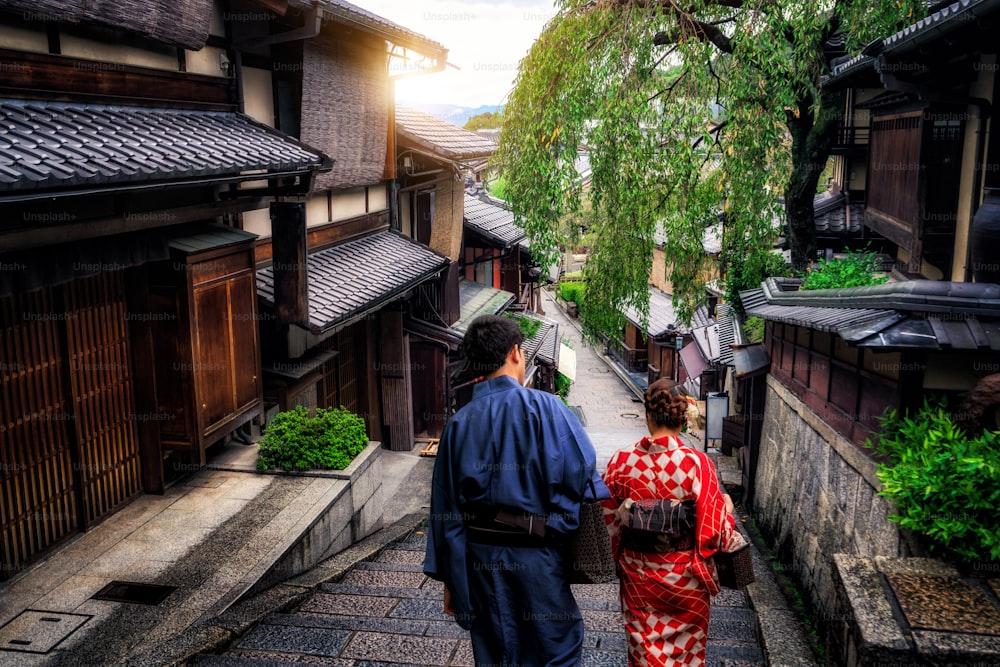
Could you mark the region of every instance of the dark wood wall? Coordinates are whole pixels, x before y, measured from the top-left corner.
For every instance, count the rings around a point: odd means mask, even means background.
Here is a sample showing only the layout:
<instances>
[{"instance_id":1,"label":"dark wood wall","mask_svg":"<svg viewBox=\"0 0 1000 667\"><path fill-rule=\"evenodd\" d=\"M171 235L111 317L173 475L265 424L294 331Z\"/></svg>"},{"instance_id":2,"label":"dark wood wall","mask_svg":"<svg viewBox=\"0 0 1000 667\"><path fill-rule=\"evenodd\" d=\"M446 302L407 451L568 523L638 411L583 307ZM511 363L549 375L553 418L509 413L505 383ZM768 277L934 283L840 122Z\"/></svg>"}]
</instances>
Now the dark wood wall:
<instances>
[{"instance_id":1,"label":"dark wood wall","mask_svg":"<svg viewBox=\"0 0 1000 667\"><path fill-rule=\"evenodd\" d=\"M923 109L908 112L874 117L871 124L870 150L866 192L868 199L867 218L879 232L900 246L908 250L912 249L922 216L921 194L921 140L923 129Z\"/></svg>"},{"instance_id":2,"label":"dark wood wall","mask_svg":"<svg viewBox=\"0 0 1000 667\"><path fill-rule=\"evenodd\" d=\"M771 374L794 393L836 431L856 444L863 445L872 432L878 428L878 419L887 408L899 409L901 401L900 379L906 369L917 366L912 359L898 352L876 353L871 350L848 346L838 335L769 321L766 330L766 344L771 357Z\"/></svg>"},{"instance_id":3,"label":"dark wood wall","mask_svg":"<svg viewBox=\"0 0 1000 667\"><path fill-rule=\"evenodd\" d=\"M128 331L128 311L121 271L78 280L66 285L0 299L0 552L3 560L0 579L6 579L60 543L115 511L143 491L136 423L143 415L134 408L132 363Z\"/></svg>"}]
</instances>

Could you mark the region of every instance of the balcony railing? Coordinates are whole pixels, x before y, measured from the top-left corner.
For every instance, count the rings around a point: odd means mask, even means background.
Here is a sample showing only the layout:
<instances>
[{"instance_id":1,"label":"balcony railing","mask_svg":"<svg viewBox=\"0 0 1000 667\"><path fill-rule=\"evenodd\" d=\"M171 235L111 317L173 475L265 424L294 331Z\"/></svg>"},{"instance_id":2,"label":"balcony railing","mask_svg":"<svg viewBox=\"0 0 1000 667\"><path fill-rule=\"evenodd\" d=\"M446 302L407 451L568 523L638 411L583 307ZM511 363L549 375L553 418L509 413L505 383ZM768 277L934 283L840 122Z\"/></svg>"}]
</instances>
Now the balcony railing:
<instances>
[{"instance_id":1,"label":"balcony railing","mask_svg":"<svg viewBox=\"0 0 1000 667\"><path fill-rule=\"evenodd\" d=\"M646 372L648 369L648 349L644 348L633 348L629 347L620 341L607 341L607 348L608 354L614 358L617 362L631 372Z\"/></svg>"}]
</instances>

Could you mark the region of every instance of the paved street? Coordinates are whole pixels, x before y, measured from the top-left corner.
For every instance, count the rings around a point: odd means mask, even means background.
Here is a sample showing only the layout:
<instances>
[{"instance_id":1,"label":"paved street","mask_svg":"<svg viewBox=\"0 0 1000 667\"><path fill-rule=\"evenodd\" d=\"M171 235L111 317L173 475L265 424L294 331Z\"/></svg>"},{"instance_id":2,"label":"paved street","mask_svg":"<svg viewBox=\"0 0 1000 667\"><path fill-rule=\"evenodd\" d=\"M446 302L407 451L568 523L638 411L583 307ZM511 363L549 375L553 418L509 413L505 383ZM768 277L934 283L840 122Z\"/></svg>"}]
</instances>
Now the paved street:
<instances>
[{"instance_id":1,"label":"paved street","mask_svg":"<svg viewBox=\"0 0 1000 667\"><path fill-rule=\"evenodd\" d=\"M234 665L274 665L295 662L363 667L410 665L462 666L474 665L468 634L442 613L442 586L421 573L426 536L419 526L407 536L389 545L373 561L357 563L340 581L320 585L307 600L291 612L271 614L232 645L228 652L220 656L200 655L194 664L215 667ZM547 297L544 305L546 316L560 323L561 334L577 353L577 378L568 398L571 406L579 406L598 452L598 466L603 469L612 453L646 434L642 405L608 367L597 351L583 343L581 335ZM757 638L757 618L744 591L724 591L713 600L708 654L710 667L731 667L766 664ZM617 584L573 586L584 617L586 632L583 666L627 665ZM414 504L413 497L429 493L425 465L422 476L414 475L392 502L426 506L426 499Z\"/></svg>"}]
</instances>

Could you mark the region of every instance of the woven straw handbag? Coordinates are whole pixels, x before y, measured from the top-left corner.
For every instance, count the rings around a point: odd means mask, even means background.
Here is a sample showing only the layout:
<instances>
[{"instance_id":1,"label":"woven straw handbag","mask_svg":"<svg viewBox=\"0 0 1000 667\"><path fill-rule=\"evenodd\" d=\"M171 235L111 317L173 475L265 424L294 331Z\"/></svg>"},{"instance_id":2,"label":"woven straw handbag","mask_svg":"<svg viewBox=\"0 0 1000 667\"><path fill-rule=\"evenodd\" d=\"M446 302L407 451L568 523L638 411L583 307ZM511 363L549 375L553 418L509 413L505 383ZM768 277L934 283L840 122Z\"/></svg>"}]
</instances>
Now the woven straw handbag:
<instances>
[{"instance_id":1,"label":"woven straw handbag","mask_svg":"<svg viewBox=\"0 0 1000 667\"><path fill-rule=\"evenodd\" d=\"M750 545L748 544L732 552L717 552L713 557L720 586L724 588L737 589L742 588L755 581Z\"/></svg>"},{"instance_id":2,"label":"woven straw handbag","mask_svg":"<svg viewBox=\"0 0 1000 667\"><path fill-rule=\"evenodd\" d=\"M597 499L583 498L580 509L579 528L569 546L568 559L569 563L568 578L570 583L596 584L612 582L616 579L616 565L611 548L610 535L605 523L602 504ZM591 480L590 485L593 494L596 498L596 490Z\"/></svg>"}]
</instances>

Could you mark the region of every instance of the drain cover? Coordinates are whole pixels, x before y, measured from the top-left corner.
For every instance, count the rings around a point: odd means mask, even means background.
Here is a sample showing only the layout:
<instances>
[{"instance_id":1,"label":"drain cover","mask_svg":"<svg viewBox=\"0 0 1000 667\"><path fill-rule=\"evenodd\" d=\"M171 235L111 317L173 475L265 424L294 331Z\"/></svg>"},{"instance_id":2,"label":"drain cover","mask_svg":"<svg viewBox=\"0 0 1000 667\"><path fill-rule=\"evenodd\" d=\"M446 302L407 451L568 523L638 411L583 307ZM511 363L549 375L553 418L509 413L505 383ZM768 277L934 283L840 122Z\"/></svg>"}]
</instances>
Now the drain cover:
<instances>
[{"instance_id":1,"label":"drain cover","mask_svg":"<svg viewBox=\"0 0 1000 667\"><path fill-rule=\"evenodd\" d=\"M172 586L130 582L113 581L90 597L94 599L139 604L155 606L159 604L178 587Z\"/></svg>"},{"instance_id":2,"label":"drain cover","mask_svg":"<svg viewBox=\"0 0 1000 667\"><path fill-rule=\"evenodd\" d=\"M635 413L621 413L620 417L625 418L639 418L639 414Z\"/></svg>"},{"instance_id":3,"label":"drain cover","mask_svg":"<svg viewBox=\"0 0 1000 667\"><path fill-rule=\"evenodd\" d=\"M0 651L13 651L46 654L93 616L87 615L31 610L25 610L0 628Z\"/></svg>"}]
</instances>

